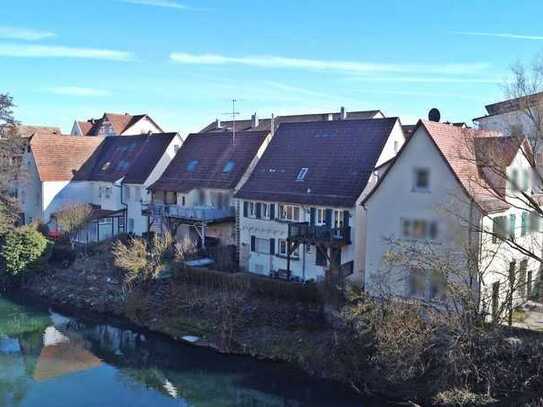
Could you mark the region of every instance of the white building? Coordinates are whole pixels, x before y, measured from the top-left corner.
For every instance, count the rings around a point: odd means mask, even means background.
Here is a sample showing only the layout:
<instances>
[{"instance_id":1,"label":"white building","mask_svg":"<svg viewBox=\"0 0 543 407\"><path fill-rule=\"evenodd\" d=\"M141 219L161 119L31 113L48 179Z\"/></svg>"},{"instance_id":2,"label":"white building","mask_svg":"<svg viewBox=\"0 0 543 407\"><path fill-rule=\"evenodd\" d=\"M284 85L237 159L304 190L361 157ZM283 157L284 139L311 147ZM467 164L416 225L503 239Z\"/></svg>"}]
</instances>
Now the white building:
<instances>
[{"instance_id":1,"label":"white building","mask_svg":"<svg viewBox=\"0 0 543 407\"><path fill-rule=\"evenodd\" d=\"M436 268L459 271L448 275L453 281L470 286L490 312L498 310L509 287L507 279L514 271L517 281L526 283L515 293L515 303L520 303L534 294L535 285L539 277L539 263L506 243L506 236L513 236L518 244L537 253L541 248L541 234L539 230L539 217L530 212L525 200L518 199L522 192L534 198L532 154L528 143L522 138L508 137L492 132L461 128L441 123L420 121L414 132L373 190L362 203L367 215L367 247L365 289L373 296L390 295L416 298L433 303L447 303L445 281ZM477 264L484 277L483 281L470 272L469 260Z\"/></svg>"},{"instance_id":2,"label":"white building","mask_svg":"<svg viewBox=\"0 0 543 407\"><path fill-rule=\"evenodd\" d=\"M108 138L100 137L85 137L53 135L49 136L39 135L33 136L23 160L28 176L23 177L20 198L21 205L26 223L40 220L49 225L53 233L57 232L54 220L54 214L66 205L80 203L90 204L93 208L93 220L87 229L81 233L80 240L85 241L102 240L126 232L140 235L147 231L147 217L142 214L142 206L150 200L146 188L157 180L168 165L182 144L182 138L176 133L157 134Z\"/></svg>"},{"instance_id":3,"label":"white building","mask_svg":"<svg viewBox=\"0 0 543 407\"><path fill-rule=\"evenodd\" d=\"M35 221L49 222L51 214L55 212L63 205L77 197L79 199L86 200L89 195L86 190L81 190L78 185L72 182L75 175L88 160L102 142L101 138L82 138L50 133L48 134L36 134L30 138L22 160L23 169L19 185L18 197L24 223L29 224Z\"/></svg>"},{"instance_id":4,"label":"white building","mask_svg":"<svg viewBox=\"0 0 543 407\"><path fill-rule=\"evenodd\" d=\"M237 132L234 136L231 132L201 133L189 135L181 148L162 176L150 187L153 197L153 203L147 208L151 218L150 231L160 232L168 231L173 234L180 240L188 236L198 247L215 246L237 246L236 220L237 210L233 196L252 171L269 143L271 136L268 131Z\"/></svg>"},{"instance_id":5,"label":"white building","mask_svg":"<svg viewBox=\"0 0 543 407\"><path fill-rule=\"evenodd\" d=\"M247 271L263 275L304 281L321 279L332 267L336 272L339 268L343 277L349 275L360 284L364 269L365 243L365 215L360 205L361 200L371 189L377 178L404 143L404 136L398 118L387 119L341 120L300 123L284 123L280 125L267 149L252 174L236 195L241 202L242 211L239 218L240 238L240 266Z\"/></svg>"},{"instance_id":6,"label":"white building","mask_svg":"<svg viewBox=\"0 0 543 407\"><path fill-rule=\"evenodd\" d=\"M155 134L164 133L161 128L148 114L132 115L127 113L123 114L106 113L99 119L90 119L86 121L75 121L71 133L72 136L97 136L101 137L116 136L136 135L152 133Z\"/></svg>"}]
</instances>

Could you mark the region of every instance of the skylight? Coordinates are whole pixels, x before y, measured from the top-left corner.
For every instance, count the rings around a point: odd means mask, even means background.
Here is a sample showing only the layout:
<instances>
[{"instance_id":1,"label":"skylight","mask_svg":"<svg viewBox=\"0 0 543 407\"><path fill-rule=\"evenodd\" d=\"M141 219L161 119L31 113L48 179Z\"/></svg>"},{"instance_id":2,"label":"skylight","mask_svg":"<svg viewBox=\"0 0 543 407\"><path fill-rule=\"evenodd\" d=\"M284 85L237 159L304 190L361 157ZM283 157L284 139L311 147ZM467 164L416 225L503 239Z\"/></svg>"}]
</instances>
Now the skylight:
<instances>
[{"instance_id":1,"label":"skylight","mask_svg":"<svg viewBox=\"0 0 543 407\"><path fill-rule=\"evenodd\" d=\"M110 162L106 162L106 164L105 162L101 168L102 171L104 171L108 170L111 164Z\"/></svg>"},{"instance_id":2,"label":"skylight","mask_svg":"<svg viewBox=\"0 0 543 407\"><path fill-rule=\"evenodd\" d=\"M187 166L187 171L192 172L194 172L196 169L198 164L198 160L193 160L189 162Z\"/></svg>"},{"instance_id":3,"label":"skylight","mask_svg":"<svg viewBox=\"0 0 543 407\"><path fill-rule=\"evenodd\" d=\"M302 168L301 168L297 176L297 181L302 181L304 180L306 175L308 171L308 168L304 168L306 167Z\"/></svg>"},{"instance_id":4,"label":"skylight","mask_svg":"<svg viewBox=\"0 0 543 407\"><path fill-rule=\"evenodd\" d=\"M228 173L232 171L233 170L235 166L235 162L232 160L231 160L227 162L224 167L223 170L224 173Z\"/></svg>"}]
</instances>

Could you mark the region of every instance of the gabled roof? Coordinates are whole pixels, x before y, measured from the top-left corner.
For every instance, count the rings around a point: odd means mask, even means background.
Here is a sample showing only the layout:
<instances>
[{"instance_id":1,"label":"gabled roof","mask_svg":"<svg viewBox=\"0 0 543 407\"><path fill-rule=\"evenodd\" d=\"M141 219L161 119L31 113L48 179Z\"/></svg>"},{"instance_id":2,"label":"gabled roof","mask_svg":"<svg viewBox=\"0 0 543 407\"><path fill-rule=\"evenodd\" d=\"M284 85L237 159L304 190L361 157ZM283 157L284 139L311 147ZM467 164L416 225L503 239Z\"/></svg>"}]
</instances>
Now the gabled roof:
<instances>
[{"instance_id":1,"label":"gabled roof","mask_svg":"<svg viewBox=\"0 0 543 407\"><path fill-rule=\"evenodd\" d=\"M121 179L126 183L143 184L151 173L177 133L159 133L155 134L104 138L102 143L77 174L75 179L81 181L92 181L115 182Z\"/></svg>"},{"instance_id":2,"label":"gabled roof","mask_svg":"<svg viewBox=\"0 0 543 407\"><path fill-rule=\"evenodd\" d=\"M154 191L188 192L196 188L234 189L245 173L269 133L265 131L237 132L234 145L232 133L199 133L189 135L175 157L161 177L150 189Z\"/></svg>"},{"instance_id":3,"label":"gabled roof","mask_svg":"<svg viewBox=\"0 0 543 407\"><path fill-rule=\"evenodd\" d=\"M524 138L504 137L500 132L464 128L449 124L420 120L414 133L415 135L420 128L424 128L455 177L468 196L485 212L493 212L507 208L508 204L503 200L505 191L505 177L502 173L511 163L522 145L528 153L527 158L531 161L531 151L529 145ZM370 199L407 148L409 144L414 137L410 137L385 172L373 190L365 198L362 204Z\"/></svg>"},{"instance_id":4,"label":"gabled roof","mask_svg":"<svg viewBox=\"0 0 543 407\"><path fill-rule=\"evenodd\" d=\"M113 129L117 135L121 135L130 128L140 121L146 118L152 122L161 132L163 130L153 121L151 117L146 114L132 115L127 113L123 114L106 113L99 119L91 119L87 121L77 121L78 124L83 136L98 136L98 131L102 125L106 120L111 123Z\"/></svg>"},{"instance_id":5,"label":"gabled roof","mask_svg":"<svg viewBox=\"0 0 543 407\"><path fill-rule=\"evenodd\" d=\"M341 112L330 112L328 113L300 114L296 115L282 115L274 117L274 124L275 130L281 123L304 122L341 120ZM236 120L235 125L236 131L271 131L271 118L265 118L263 119L258 119L258 126L254 126L255 122L253 119L243 120ZM369 110L367 111L361 111L345 112L346 120L368 119L385 117L380 110ZM232 131L233 121L220 121L220 128L217 121L213 121L200 132L221 131Z\"/></svg>"},{"instance_id":6,"label":"gabled roof","mask_svg":"<svg viewBox=\"0 0 543 407\"><path fill-rule=\"evenodd\" d=\"M31 137L30 145L38 171L39 177L42 182L55 181L68 181L75 177L74 175L94 153L103 140L102 138L85 138L70 136L63 136L56 134L48 134L38 133Z\"/></svg>"},{"instance_id":7,"label":"gabled roof","mask_svg":"<svg viewBox=\"0 0 543 407\"><path fill-rule=\"evenodd\" d=\"M484 118L493 116L527 109L531 107L541 106L543 103L543 92L533 94L524 96L510 99L491 104L485 106L488 114L484 116L478 117L472 120L477 121Z\"/></svg>"},{"instance_id":8,"label":"gabled roof","mask_svg":"<svg viewBox=\"0 0 543 407\"><path fill-rule=\"evenodd\" d=\"M29 138L37 134L44 135L42 134L49 135L61 135L62 133L59 127L42 126L22 125L17 125L16 128L17 134L21 137L25 138Z\"/></svg>"},{"instance_id":9,"label":"gabled roof","mask_svg":"<svg viewBox=\"0 0 543 407\"><path fill-rule=\"evenodd\" d=\"M237 194L237 198L279 202L341 207L352 207L364 189L377 163L385 144L395 125L400 122L396 118L384 119L346 120L303 123L285 123L280 126L252 174ZM302 181L297 178L306 171Z\"/></svg>"}]
</instances>

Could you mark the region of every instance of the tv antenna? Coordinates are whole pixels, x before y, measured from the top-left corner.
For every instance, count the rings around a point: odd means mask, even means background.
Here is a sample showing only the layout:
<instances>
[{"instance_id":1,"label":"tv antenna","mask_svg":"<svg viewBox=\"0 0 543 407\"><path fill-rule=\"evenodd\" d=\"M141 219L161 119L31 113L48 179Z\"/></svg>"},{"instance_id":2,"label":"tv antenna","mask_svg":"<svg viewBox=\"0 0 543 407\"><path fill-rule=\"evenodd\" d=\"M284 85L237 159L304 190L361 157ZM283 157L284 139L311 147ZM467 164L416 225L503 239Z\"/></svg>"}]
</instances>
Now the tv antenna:
<instances>
[{"instance_id":1,"label":"tv antenna","mask_svg":"<svg viewBox=\"0 0 543 407\"><path fill-rule=\"evenodd\" d=\"M236 143L236 116L240 116L240 113L236 111L236 107L237 99L232 99L232 111L227 113L222 113L225 115L231 115L232 119L232 142L234 146Z\"/></svg>"}]
</instances>

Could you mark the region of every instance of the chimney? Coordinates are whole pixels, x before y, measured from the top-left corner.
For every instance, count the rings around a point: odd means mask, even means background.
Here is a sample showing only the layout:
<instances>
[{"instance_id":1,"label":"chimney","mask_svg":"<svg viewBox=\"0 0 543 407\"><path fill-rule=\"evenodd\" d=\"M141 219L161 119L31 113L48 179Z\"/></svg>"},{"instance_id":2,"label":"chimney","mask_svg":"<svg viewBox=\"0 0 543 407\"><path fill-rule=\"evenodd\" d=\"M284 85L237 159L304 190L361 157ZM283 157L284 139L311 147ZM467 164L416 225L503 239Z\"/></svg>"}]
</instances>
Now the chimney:
<instances>
[{"instance_id":1,"label":"chimney","mask_svg":"<svg viewBox=\"0 0 543 407\"><path fill-rule=\"evenodd\" d=\"M222 127L222 123L221 123L220 119L217 118L215 122L215 125L217 129L220 129Z\"/></svg>"},{"instance_id":2,"label":"chimney","mask_svg":"<svg viewBox=\"0 0 543 407\"><path fill-rule=\"evenodd\" d=\"M347 114L345 109L346 108L342 106L340 109L340 120L346 120L347 116Z\"/></svg>"},{"instance_id":3,"label":"chimney","mask_svg":"<svg viewBox=\"0 0 543 407\"><path fill-rule=\"evenodd\" d=\"M257 128L259 124L259 120L257 116L257 115L256 111L251 117L251 127L253 128Z\"/></svg>"},{"instance_id":4,"label":"chimney","mask_svg":"<svg viewBox=\"0 0 543 407\"><path fill-rule=\"evenodd\" d=\"M273 113L271 114L270 125L270 129L271 135L273 138L275 131L275 117Z\"/></svg>"}]
</instances>

